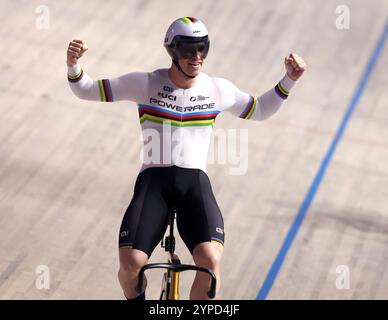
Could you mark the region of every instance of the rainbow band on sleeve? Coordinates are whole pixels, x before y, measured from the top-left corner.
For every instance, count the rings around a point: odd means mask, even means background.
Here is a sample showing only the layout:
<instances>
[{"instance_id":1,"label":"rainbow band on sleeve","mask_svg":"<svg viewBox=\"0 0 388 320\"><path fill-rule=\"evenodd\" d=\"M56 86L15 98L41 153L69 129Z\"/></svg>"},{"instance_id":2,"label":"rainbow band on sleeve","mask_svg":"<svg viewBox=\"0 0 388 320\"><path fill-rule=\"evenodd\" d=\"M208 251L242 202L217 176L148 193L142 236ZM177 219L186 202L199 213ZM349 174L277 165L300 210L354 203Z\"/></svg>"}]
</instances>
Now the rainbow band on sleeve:
<instances>
[{"instance_id":1,"label":"rainbow band on sleeve","mask_svg":"<svg viewBox=\"0 0 388 320\"><path fill-rule=\"evenodd\" d=\"M256 108L257 103L257 99L252 96L250 96L249 100L247 104L247 105L244 110L239 116L240 118L247 119L247 120L251 119L252 115L253 115Z\"/></svg>"},{"instance_id":2,"label":"rainbow band on sleeve","mask_svg":"<svg viewBox=\"0 0 388 320\"><path fill-rule=\"evenodd\" d=\"M278 82L278 83L275 87L275 89L274 87L276 93L278 94L280 98L285 99L289 96L289 92L282 87L280 82Z\"/></svg>"},{"instance_id":3,"label":"rainbow band on sleeve","mask_svg":"<svg viewBox=\"0 0 388 320\"><path fill-rule=\"evenodd\" d=\"M98 80L98 85L100 93L100 101L103 102L112 102L113 100L113 96L109 80L105 79L101 79L103 80Z\"/></svg>"},{"instance_id":4,"label":"rainbow band on sleeve","mask_svg":"<svg viewBox=\"0 0 388 320\"><path fill-rule=\"evenodd\" d=\"M81 80L83 76L83 72L82 67L79 72L76 75L72 75L68 74L68 81L71 82L77 82Z\"/></svg>"}]
</instances>

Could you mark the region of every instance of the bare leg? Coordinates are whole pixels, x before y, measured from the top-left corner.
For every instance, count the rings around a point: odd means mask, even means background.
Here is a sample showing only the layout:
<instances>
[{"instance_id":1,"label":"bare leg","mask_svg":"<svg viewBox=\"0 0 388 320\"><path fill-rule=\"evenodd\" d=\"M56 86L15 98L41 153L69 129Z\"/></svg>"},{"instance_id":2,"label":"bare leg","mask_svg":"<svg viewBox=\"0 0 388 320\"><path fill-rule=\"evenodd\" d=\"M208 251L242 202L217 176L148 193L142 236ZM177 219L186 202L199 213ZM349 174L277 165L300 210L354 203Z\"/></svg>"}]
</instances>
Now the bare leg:
<instances>
[{"instance_id":1,"label":"bare leg","mask_svg":"<svg viewBox=\"0 0 388 320\"><path fill-rule=\"evenodd\" d=\"M136 288L137 283L138 279L138 274L142 266L148 262L148 258L147 254L142 251L135 249L123 249L119 249L120 268L118 274L118 279L126 297L130 299L136 298L140 293ZM144 278L143 291L145 290L147 283L146 278Z\"/></svg>"},{"instance_id":2,"label":"bare leg","mask_svg":"<svg viewBox=\"0 0 388 320\"><path fill-rule=\"evenodd\" d=\"M220 264L223 248L221 245L209 242L204 242L199 244L194 248L193 253L193 258L196 265L198 266L207 268L211 270L215 273L217 281L217 295L220 288L221 283L220 279ZM200 299L205 300L209 299L207 293L209 290L211 282L210 276L202 272L197 272L196 276L193 283L190 294L190 300L198 300Z\"/></svg>"}]
</instances>

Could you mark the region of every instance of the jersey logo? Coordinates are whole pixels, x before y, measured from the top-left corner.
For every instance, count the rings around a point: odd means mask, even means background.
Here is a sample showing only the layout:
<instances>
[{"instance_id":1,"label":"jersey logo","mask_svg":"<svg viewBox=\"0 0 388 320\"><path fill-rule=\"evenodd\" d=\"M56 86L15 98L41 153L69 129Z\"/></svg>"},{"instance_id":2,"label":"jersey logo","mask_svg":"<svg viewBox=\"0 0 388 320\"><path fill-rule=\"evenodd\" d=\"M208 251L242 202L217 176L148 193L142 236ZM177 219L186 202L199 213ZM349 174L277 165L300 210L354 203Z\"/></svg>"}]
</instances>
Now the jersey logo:
<instances>
[{"instance_id":1,"label":"jersey logo","mask_svg":"<svg viewBox=\"0 0 388 320\"><path fill-rule=\"evenodd\" d=\"M190 97L190 101L192 102L199 101L203 101L210 98L209 96L206 97L202 95L198 95L200 96L194 96Z\"/></svg>"},{"instance_id":2,"label":"jersey logo","mask_svg":"<svg viewBox=\"0 0 388 320\"><path fill-rule=\"evenodd\" d=\"M169 94L162 92L158 92L158 96L162 98L168 99L172 101L176 101L177 97L171 94Z\"/></svg>"},{"instance_id":3,"label":"jersey logo","mask_svg":"<svg viewBox=\"0 0 388 320\"><path fill-rule=\"evenodd\" d=\"M163 90L171 93L173 92L173 89L171 87L167 86L163 86Z\"/></svg>"}]
</instances>

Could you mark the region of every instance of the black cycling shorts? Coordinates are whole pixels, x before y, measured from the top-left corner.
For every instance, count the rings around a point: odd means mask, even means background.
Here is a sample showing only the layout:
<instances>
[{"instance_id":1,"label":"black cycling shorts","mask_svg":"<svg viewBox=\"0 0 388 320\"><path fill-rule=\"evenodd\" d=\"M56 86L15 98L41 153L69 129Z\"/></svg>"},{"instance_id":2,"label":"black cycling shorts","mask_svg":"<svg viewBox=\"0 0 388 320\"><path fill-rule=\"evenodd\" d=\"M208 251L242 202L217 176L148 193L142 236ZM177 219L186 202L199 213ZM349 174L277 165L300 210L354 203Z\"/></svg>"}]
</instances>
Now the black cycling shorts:
<instances>
[{"instance_id":1,"label":"black cycling shorts","mask_svg":"<svg viewBox=\"0 0 388 320\"><path fill-rule=\"evenodd\" d=\"M224 239L224 222L212 190L210 181L206 173L199 169L191 169L172 166L170 167L154 167L148 168L139 173L135 184L133 197L125 213L120 229L119 248L133 248L143 251L150 257L153 251L164 235L168 224L168 215L170 208L175 207L177 211L177 225L180 236L191 253L196 245L203 242L216 242L223 245Z\"/></svg>"}]
</instances>

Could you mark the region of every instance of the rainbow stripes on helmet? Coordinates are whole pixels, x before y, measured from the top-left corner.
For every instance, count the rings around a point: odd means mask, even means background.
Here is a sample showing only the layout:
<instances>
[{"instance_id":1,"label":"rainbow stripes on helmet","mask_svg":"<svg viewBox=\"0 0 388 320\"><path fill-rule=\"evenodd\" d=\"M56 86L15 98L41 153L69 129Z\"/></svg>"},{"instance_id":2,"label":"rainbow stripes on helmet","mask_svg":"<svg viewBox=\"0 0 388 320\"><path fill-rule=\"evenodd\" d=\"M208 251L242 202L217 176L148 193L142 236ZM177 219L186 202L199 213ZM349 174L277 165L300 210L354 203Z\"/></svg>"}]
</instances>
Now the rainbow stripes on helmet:
<instances>
[{"instance_id":1,"label":"rainbow stripes on helmet","mask_svg":"<svg viewBox=\"0 0 388 320\"><path fill-rule=\"evenodd\" d=\"M179 19L181 21L185 23L195 23L201 20L198 19L193 17L183 17Z\"/></svg>"}]
</instances>

